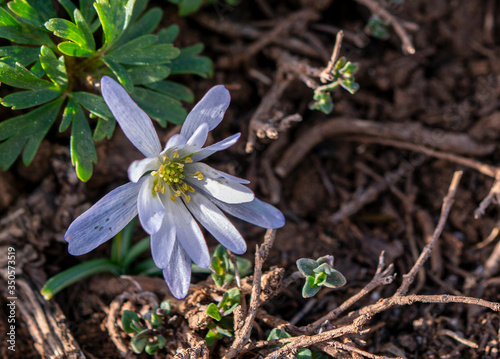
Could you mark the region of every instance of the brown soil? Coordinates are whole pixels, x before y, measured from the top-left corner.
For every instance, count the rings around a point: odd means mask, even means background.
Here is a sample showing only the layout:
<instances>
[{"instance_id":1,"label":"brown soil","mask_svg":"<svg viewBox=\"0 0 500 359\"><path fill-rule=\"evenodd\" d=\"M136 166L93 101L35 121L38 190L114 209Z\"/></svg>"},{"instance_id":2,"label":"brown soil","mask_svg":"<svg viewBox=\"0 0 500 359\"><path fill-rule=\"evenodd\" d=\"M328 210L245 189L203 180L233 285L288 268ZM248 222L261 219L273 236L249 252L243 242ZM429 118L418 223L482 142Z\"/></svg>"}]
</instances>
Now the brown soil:
<instances>
[{"instance_id":1,"label":"brown soil","mask_svg":"<svg viewBox=\"0 0 500 359\"><path fill-rule=\"evenodd\" d=\"M232 101L223 123L211 135L214 142L241 130L243 139L229 150L212 156L207 163L219 169L249 179L258 197L274 204L286 215L287 223L278 233L264 268L264 275L275 266L285 269L281 290L277 288L282 272L267 274L268 299L257 318L250 340L264 340L274 320L290 321L301 311L303 316L291 324L300 329L329 313L367 285L375 274L380 253L385 250L385 265L393 264L397 276L390 284L377 286L332 323L337 327L353 322L346 314L393 296L435 230L455 170L464 171L448 218L430 257L409 288L409 293L428 296L446 294L479 298L493 302L500 302L498 222L494 184L498 171L497 141L500 137L500 59L500 8L494 0L474 1L405 0L403 4L385 7L397 22L386 41L367 36L363 30L371 14L369 5L386 3L378 0L340 1L325 0L259 1L231 7L218 0L189 18L177 18L174 7L161 0L153 5L166 7L165 25L175 22L181 26L179 47L202 41L215 64L214 79L178 77L195 91L197 100L211 86L222 83L231 91ZM16 248L17 289L21 298L34 307L17 305L16 353L9 352L2 337L0 357L24 359L78 357L114 359L122 357L116 343L129 344L129 338L108 318L126 308L142 310L155 302L127 279L98 276L74 284L45 305L38 292L46 279L73 265L92 258L110 257L110 242L82 257L70 257L63 236L71 221L110 190L127 181L126 172L129 163L141 156L118 129L112 139L96 143L99 159L89 183L79 183L71 165L67 140L51 132L28 169L19 160L10 171L0 174L0 257L6 256L8 246ZM365 351L357 354L348 349L329 352L337 358L359 358L372 352L374 358L499 358L500 315L484 306L450 302L441 296L441 302L394 306L371 317L360 329L335 339L340 343ZM205 335L207 319L200 312L221 292L204 276L196 275L190 296L184 301L172 300L162 279L134 278L144 291L152 291L155 299L171 298L176 316L169 324L172 336L157 357L222 357L234 339L226 338L208 350L199 339ZM324 69L329 61L337 29L345 30L341 54L360 66L355 78L361 88L354 96L338 88L333 95L335 108L329 116L307 108L314 92L303 83L304 68ZM286 280L295 271L298 258L317 258L327 254L335 255L335 267L347 278L347 285L337 290L324 289L313 299L301 298L302 279ZM249 244L245 256L254 262L255 246L263 241L265 230L234 220ZM483 215L476 219L474 212L493 187L494 194ZM249 359L271 354L265 346L236 356ZM7 309L0 315L0 333L8 332ZM163 144L173 129L158 129ZM51 352L58 345L68 350L65 355ZM244 282L245 294L251 291L251 277ZM8 296L4 290L0 305L7 308ZM145 236L138 226L134 236L137 240ZM40 324L44 318L55 318L57 323ZM211 250L216 247L215 240L206 235ZM64 343L50 343L62 335ZM2 115L11 117L7 109L0 109Z\"/></svg>"}]
</instances>

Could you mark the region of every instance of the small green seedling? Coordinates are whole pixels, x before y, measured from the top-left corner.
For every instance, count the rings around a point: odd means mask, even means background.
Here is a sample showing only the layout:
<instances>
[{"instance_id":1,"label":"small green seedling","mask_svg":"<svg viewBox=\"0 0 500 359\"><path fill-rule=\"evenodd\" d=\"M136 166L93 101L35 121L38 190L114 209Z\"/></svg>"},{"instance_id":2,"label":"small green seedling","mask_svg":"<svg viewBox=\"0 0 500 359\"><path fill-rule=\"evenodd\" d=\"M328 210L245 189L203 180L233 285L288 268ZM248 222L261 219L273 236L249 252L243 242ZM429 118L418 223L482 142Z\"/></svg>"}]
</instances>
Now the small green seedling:
<instances>
[{"instance_id":1,"label":"small green seedling","mask_svg":"<svg viewBox=\"0 0 500 359\"><path fill-rule=\"evenodd\" d=\"M165 346L166 341L164 324L166 317L171 313L171 306L169 301L165 301L160 304L160 308L156 308L142 316L142 320L136 312L128 310L124 310L122 317L122 326L125 332L134 335L131 341L131 348L137 355L143 351L150 355L154 354Z\"/></svg>"},{"instance_id":2,"label":"small green seedling","mask_svg":"<svg viewBox=\"0 0 500 359\"><path fill-rule=\"evenodd\" d=\"M390 34L386 23L378 16L374 14L370 18L365 28L365 31L370 35L378 39L382 40L386 40L389 38Z\"/></svg>"},{"instance_id":3,"label":"small green seedling","mask_svg":"<svg viewBox=\"0 0 500 359\"><path fill-rule=\"evenodd\" d=\"M338 271L333 268L334 256L325 256L316 260L305 258L299 259L296 263L299 270L306 278L306 281L303 288L302 294L304 298L308 298L317 294L321 288L321 287L336 288L342 287L346 282L345 277Z\"/></svg>"},{"instance_id":4,"label":"small green seedling","mask_svg":"<svg viewBox=\"0 0 500 359\"><path fill-rule=\"evenodd\" d=\"M333 110L334 105L332 101L331 92L335 90L339 85L351 94L354 94L359 88L359 84L355 82L354 77L355 72L358 70L358 65L349 61L344 57L342 57L335 63L334 68L329 77L327 84L318 87L314 90L313 99L314 101L308 107L313 110L318 110L328 114Z\"/></svg>"},{"instance_id":5,"label":"small green seedling","mask_svg":"<svg viewBox=\"0 0 500 359\"><path fill-rule=\"evenodd\" d=\"M221 339L225 336L228 337L232 337L233 333L233 319L231 315L236 307L241 303L241 294L238 288L235 287L227 291L223 296L218 305L211 303L206 310L207 315L213 319L218 323L211 323L207 326L209 330L205 336L205 340L208 346L213 345L216 341Z\"/></svg>"}]
</instances>

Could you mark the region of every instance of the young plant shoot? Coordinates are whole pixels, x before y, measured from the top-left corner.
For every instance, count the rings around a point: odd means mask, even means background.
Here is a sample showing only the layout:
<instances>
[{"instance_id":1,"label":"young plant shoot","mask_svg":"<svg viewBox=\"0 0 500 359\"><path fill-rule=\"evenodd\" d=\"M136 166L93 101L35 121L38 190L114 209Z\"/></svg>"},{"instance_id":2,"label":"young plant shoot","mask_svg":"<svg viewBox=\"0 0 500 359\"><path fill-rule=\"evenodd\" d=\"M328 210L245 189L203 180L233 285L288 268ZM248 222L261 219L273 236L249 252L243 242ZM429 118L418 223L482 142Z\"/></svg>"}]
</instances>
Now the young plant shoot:
<instances>
[{"instance_id":1,"label":"young plant shoot","mask_svg":"<svg viewBox=\"0 0 500 359\"><path fill-rule=\"evenodd\" d=\"M192 110L187 117L179 134L172 136L163 150L150 118L131 98L125 89L110 77L104 76L101 81L102 96L127 138L147 157L131 164L128 170L130 182L113 190L72 223L64 236L69 245L69 252L73 255L86 254L114 236L138 214L142 227L151 237L151 252L155 264L163 270L164 277L173 295L178 298L185 298L189 289L191 273L191 260L204 269L210 265L209 251L198 223L205 227L221 244L234 253L241 254L246 251L246 243L238 231L221 211L266 229L283 227L285 221L282 213L272 206L257 199L252 191L244 185L247 181L216 170L200 162L214 153L232 146L241 137L238 133L208 147L203 147L209 132L221 122L230 101L229 91L220 85L213 87Z\"/></svg>"}]
</instances>

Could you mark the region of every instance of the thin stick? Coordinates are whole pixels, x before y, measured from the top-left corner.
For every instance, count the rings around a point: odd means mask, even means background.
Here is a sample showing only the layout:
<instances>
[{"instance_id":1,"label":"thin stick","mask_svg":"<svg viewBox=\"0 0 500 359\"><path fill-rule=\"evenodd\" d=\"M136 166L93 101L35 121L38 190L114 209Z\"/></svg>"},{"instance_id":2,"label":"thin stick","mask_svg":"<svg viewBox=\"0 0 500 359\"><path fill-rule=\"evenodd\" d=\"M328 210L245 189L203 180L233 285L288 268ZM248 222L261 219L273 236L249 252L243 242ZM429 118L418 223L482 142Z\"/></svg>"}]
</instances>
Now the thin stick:
<instances>
[{"instance_id":1,"label":"thin stick","mask_svg":"<svg viewBox=\"0 0 500 359\"><path fill-rule=\"evenodd\" d=\"M224 355L222 359L228 359L236 357L241 351L250 338L251 331L256 314L259 307L259 298L261 291L261 286L262 266L266 259L273 244L276 233L276 229L268 229L265 235L263 244L257 248L255 256L255 262L254 275L250 303L247 315L243 326L235 334L235 339L230 347Z\"/></svg>"},{"instance_id":2,"label":"thin stick","mask_svg":"<svg viewBox=\"0 0 500 359\"><path fill-rule=\"evenodd\" d=\"M334 69L336 61L338 60L340 52L342 41L344 34L342 30L340 30L337 34L335 43L331 58L330 59L327 65L324 69L320 74L319 76L322 83L326 83L332 80L332 76L331 75Z\"/></svg>"},{"instance_id":3,"label":"thin stick","mask_svg":"<svg viewBox=\"0 0 500 359\"><path fill-rule=\"evenodd\" d=\"M364 351L353 346L348 344L343 343L336 341L332 341L332 347L338 349L351 352L356 353L367 358L374 359L404 359L401 357L390 357L377 355Z\"/></svg>"},{"instance_id":4,"label":"thin stick","mask_svg":"<svg viewBox=\"0 0 500 359\"><path fill-rule=\"evenodd\" d=\"M386 10L380 6L380 5L377 1L369 0L355 0L359 3L369 8L372 13L379 16L381 18L389 25L391 25L396 33L400 38L402 42L402 49L405 54L415 54L415 49L409 35L399 19L395 17ZM413 28L418 29L418 25L411 23L405 23L406 26L411 25Z\"/></svg>"}]
</instances>

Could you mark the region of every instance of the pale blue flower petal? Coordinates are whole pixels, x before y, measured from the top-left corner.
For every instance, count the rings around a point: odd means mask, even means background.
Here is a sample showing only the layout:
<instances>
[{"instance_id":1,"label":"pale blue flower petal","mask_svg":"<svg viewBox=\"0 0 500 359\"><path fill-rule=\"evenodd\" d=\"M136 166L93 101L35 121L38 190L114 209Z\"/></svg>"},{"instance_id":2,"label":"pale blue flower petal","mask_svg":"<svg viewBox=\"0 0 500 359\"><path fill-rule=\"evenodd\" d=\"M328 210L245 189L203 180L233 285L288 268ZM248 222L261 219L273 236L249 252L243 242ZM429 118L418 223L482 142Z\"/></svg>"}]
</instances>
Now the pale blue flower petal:
<instances>
[{"instance_id":1,"label":"pale blue flower petal","mask_svg":"<svg viewBox=\"0 0 500 359\"><path fill-rule=\"evenodd\" d=\"M138 149L147 157L155 157L161 152L161 145L153 125L149 117L131 98L125 89L110 77L104 76L101 81L101 89L104 100L127 137L134 145Z\"/></svg>"},{"instance_id":2,"label":"pale blue flower petal","mask_svg":"<svg viewBox=\"0 0 500 359\"><path fill-rule=\"evenodd\" d=\"M180 146L185 146L187 141L185 137L183 135L179 134L174 134L169 139L166 144L165 148L162 154L165 154L166 151L170 149L174 149Z\"/></svg>"},{"instance_id":3,"label":"pale blue flower petal","mask_svg":"<svg viewBox=\"0 0 500 359\"><path fill-rule=\"evenodd\" d=\"M166 211L161 228L158 232L151 235L151 250L152 256L156 266L159 268L166 268L170 260L176 240L176 229L174 220L173 215L169 209L169 207L165 208Z\"/></svg>"},{"instance_id":4,"label":"pale blue flower petal","mask_svg":"<svg viewBox=\"0 0 500 359\"><path fill-rule=\"evenodd\" d=\"M175 216L176 235L178 240L191 259L199 266L205 268L209 266L210 262L210 255L204 238L199 226L194 219L191 214L187 209L183 201L178 197L175 202L165 196L166 197L162 197L165 207L169 206L169 209Z\"/></svg>"},{"instance_id":5,"label":"pale blue flower petal","mask_svg":"<svg viewBox=\"0 0 500 359\"><path fill-rule=\"evenodd\" d=\"M80 255L88 253L117 234L137 215L137 198L142 182L137 183L128 183L117 188L106 195L88 210L77 218L69 227L64 237L69 244L68 250L71 255Z\"/></svg>"},{"instance_id":6,"label":"pale blue flower petal","mask_svg":"<svg viewBox=\"0 0 500 359\"><path fill-rule=\"evenodd\" d=\"M220 209L233 216L258 226L265 228L279 228L283 227L285 223L285 219L282 213L274 207L256 198L250 202L239 204L228 204L214 198L210 198Z\"/></svg>"},{"instance_id":7,"label":"pale blue flower petal","mask_svg":"<svg viewBox=\"0 0 500 359\"><path fill-rule=\"evenodd\" d=\"M195 192L191 196L191 200L186 206L202 226L206 228L214 237L217 240L225 247L236 254L243 254L247 248L245 241L241 235L231 222L227 218L217 207L216 205L203 195Z\"/></svg>"},{"instance_id":8,"label":"pale blue flower petal","mask_svg":"<svg viewBox=\"0 0 500 359\"><path fill-rule=\"evenodd\" d=\"M231 181L233 181L242 184L249 184L250 182L251 181L234 176L233 176L221 171L219 171L209 166L204 163L196 163L193 168L195 168L200 171L207 172L212 174L214 178L225 178Z\"/></svg>"},{"instance_id":9,"label":"pale blue flower petal","mask_svg":"<svg viewBox=\"0 0 500 359\"><path fill-rule=\"evenodd\" d=\"M174 246L170 261L169 261L167 266L163 270L163 274L172 295L178 299L183 299L187 294L189 289L191 276L191 260L188 255L179 243L179 240L176 240Z\"/></svg>"},{"instance_id":10,"label":"pale blue flower petal","mask_svg":"<svg viewBox=\"0 0 500 359\"><path fill-rule=\"evenodd\" d=\"M229 105L230 101L230 95L228 90L221 84L210 89L202 99L197 104L188 115L181 129L181 133L186 138L190 138L191 136L201 124L206 123L209 125L209 130L213 130L222 120L225 112Z\"/></svg>"},{"instance_id":11,"label":"pale blue flower petal","mask_svg":"<svg viewBox=\"0 0 500 359\"><path fill-rule=\"evenodd\" d=\"M157 156L153 158L143 158L145 159L135 161L131 163L128 169L128 176L131 182L137 182L145 173L150 171L157 170L162 163Z\"/></svg>"},{"instance_id":12,"label":"pale blue flower petal","mask_svg":"<svg viewBox=\"0 0 500 359\"><path fill-rule=\"evenodd\" d=\"M191 137L187 140L187 145L190 146L201 148L205 143L208 135L209 130L208 128L208 124L204 123L203 122L196 130Z\"/></svg>"},{"instance_id":13,"label":"pale blue flower petal","mask_svg":"<svg viewBox=\"0 0 500 359\"><path fill-rule=\"evenodd\" d=\"M196 153L192 157L192 161L196 162L200 161L206 158L219 151L224 150L230 147L236 143L239 139L241 135L240 132L229 137L210 146L203 148Z\"/></svg>"},{"instance_id":14,"label":"pale blue flower petal","mask_svg":"<svg viewBox=\"0 0 500 359\"><path fill-rule=\"evenodd\" d=\"M201 190L206 194L224 202L233 204L249 202L253 200L255 196L251 189L237 182L227 178L219 174L220 172L202 163L196 163L189 166L186 170L186 174L191 176L185 180L191 185ZM203 179L193 178L195 173L199 171L203 174Z\"/></svg>"},{"instance_id":15,"label":"pale blue flower petal","mask_svg":"<svg viewBox=\"0 0 500 359\"><path fill-rule=\"evenodd\" d=\"M143 182L140 189L137 200L137 206L140 222L144 230L150 235L158 232L162 224L165 213L165 209L159 195L155 192L155 196L152 195L153 191L154 177L148 175Z\"/></svg>"}]
</instances>

